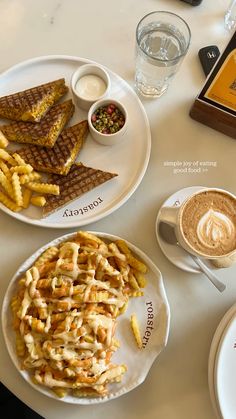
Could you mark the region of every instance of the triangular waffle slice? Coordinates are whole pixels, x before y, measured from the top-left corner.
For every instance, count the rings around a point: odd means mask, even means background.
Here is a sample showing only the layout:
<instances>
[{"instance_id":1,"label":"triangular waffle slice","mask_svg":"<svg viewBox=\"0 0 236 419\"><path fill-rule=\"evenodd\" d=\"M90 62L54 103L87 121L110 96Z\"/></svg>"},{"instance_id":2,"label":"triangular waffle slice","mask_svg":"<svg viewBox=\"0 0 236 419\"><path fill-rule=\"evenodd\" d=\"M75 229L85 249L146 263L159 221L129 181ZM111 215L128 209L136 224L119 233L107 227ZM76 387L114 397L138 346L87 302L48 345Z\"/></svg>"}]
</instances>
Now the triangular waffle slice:
<instances>
[{"instance_id":1,"label":"triangular waffle slice","mask_svg":"<svg viewBox=\"0 0 236 419\"><path fill-rule=\"evenodd\" d=\"M114 173L104 172L104 171L88 167L87 167L80 163L76 163L78 164L73 164L67 176L62 176L54 175L50 176L48 181L59 186L60 188L60 195L56 196L51 195L47 197L47 201L43 209L43 217L46 217L67 204L100 185L119 175Z\"/></svg>"},{"instance_id":2,"label":"triangular waffle slice","mask_svg":"<svg viewBox=\"0 0 236 419\"><path fill-rule=\"evenodd\" d=\"M74 111L74 106L71 100L69 100L62 103L57 104L51 107L44 117L37 124L29 122L24 122L20 121L12 123L8 125L4 125L0 126L0 129L5 136L9 141L14 141L20 143L28 143L42 146L47 147L53 147L59 135L64 127L71 117Z\"/></svg>"},{"instance_id":3,"label":"triangular waffle slice","mask_svg":"<svg viewBox=\"0 0 236 419\"><path fill-rule=\"evenodd\" d=\"M69 172L71 166L75 160L77 155L81 149L88 132L88 126L87 119L75 125L64 129L55 144L53 148L49 148L29 145L16 151L21 157L37 171L47 172L56 174L65 175Z\"/></svg>"},{"instance_id":4,"label":"triangular waffle slice","mask_svg":"<svg viewBox=\"0 0 236 419\"><path fill-rule=\"evenodd\" d=\"M0 117L9 119L17 121L24 121L39 122L41 118L45 115L49 108L67 92L68 88L65 84L65 79L60 79L55 81L54 81L3 97L0 97Z\"/></svg>"}]
</instances>

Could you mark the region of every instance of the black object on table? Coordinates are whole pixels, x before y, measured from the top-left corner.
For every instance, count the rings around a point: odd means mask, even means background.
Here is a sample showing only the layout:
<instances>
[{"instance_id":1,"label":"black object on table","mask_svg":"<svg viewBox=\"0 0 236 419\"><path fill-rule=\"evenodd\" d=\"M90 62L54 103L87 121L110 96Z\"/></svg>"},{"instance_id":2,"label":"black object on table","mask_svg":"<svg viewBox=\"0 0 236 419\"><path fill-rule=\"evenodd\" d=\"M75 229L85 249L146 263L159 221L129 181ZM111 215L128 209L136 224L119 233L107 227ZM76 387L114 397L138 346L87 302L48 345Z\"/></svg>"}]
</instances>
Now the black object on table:
<instances>
[{"instance_id":1,"label":"black object on table","mask_svg":"<svg viewBox=\"0 0 236 419\"><path fill-rule=\"evenodd\" d=\"M192 5L193 6L197 6L201 4L202 0L181 0L184 1Z\"/></svg>"},{"instance_id":2,"label":"black object on table","mask_svg":"<svg viewBox=\"0 0 236 419\"><path fill-rule=\"evenodd\" d=\"M14 395L1 383L0 384L0 404L1 418L6 419L4 418L15 419L46 419L39 415L22 402Z\"/></svg>"},{"instance_id":3,"label":"black object on table","mask_svg":"<svg viewBox=\"0 0 236 419\"><path fill-rule=\"evenodd\" d=\"M198 53L201 64L203 69L206 76L209 74L217 60L220 55L220 52L217 46L216 45L212 45L210 46L204 47L200 49Z\"/></svg>"}]
</instances>

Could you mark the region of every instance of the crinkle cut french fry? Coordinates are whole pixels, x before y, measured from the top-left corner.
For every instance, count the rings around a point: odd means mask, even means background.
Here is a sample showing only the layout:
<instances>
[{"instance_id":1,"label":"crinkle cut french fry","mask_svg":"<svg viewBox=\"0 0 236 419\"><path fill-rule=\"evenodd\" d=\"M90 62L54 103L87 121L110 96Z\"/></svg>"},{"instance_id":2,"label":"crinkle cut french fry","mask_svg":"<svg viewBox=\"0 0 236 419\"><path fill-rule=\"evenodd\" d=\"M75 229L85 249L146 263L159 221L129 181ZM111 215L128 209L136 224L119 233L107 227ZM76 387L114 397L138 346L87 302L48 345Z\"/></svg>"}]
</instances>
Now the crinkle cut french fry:
<instances>
[{"instance_id":1,"label":"crinkle cut french fry","mask_svg":"<svg viewBox=\"0 0 236 419\"><path fill-rule=\"evenodd\" d=\"M26 281L25 278L21 278L18 282L18 284L20 287L24 286Z\"/></svg>"},{"instance_id":2,"label":"crinkle cut french fry","mask_svg":"<svg viewBox=\"0 0 236 419\"><path fill-rule=\"evenodd\" d=\"M132 314L131 317L131 326L136 342L139 349L143 348L142 347L142 341L139 326L138 321L136 315L137 314Z\"/></svg>"},{"instance_id":3,"label":"crinkle cut french fry","mask_svg":"<svg viewBox=\"0 0 236 419\"><path fill-rule=\"evenodd\" d=\"M134 297L134 298L143 296L144 295L143 291L139 290L139 291L137 290L133 290L135 291L131 291L129 295L130 297Z\"/></svg>"},{"instance_id":4,"label":"crinkle cut french fry","mask_svg":"<svg viewBox=\"0 0 236 419\"><path fill-rule=\"evenodd\" d=\"M23 199L21 187L18 174L15 171L12 176L12 184L15 200L17 205L19 206L23 206Z\"/></svg>"},{"instance_id":5,"label":"crinkle cut french fry","mask_svg":"<svg viewBox=\"0 0 236 419\"><path fill-rule=\"evenodd\" d=\"M23 199L23 208L25 208L25 209L29 207L27 206L29 206L32 195L32 191L26 188L25 188L23 192L22 191Z\"/></svg>"},{"instance_id":6,"label":"crinkle cut french fry","mask_svg":"<svg viewBox=\"0 0 236 419\"><path fill-rule=\"evenodd\" d=\"M25 174L21 175L20 178L20 182L23 186L24 185L30 182L34 181L38 181L41 177L40 173L36 172L31 172L33 173Z\"/></svg>"},{"instance_id":7,"label":"crinkle cut french fry","mask_svg":"<svg viewBox=\"0 0 236 419\"><path fill-rule=\"evenodd\" d=\"M35 192L46 194L59 195L60 193L60 189L58 185L57 185L46 183L29 182L27 185L28 188Z\"/></svg>"},{"instance_id":8,"label":"crinkle cut french fry","mask_svg":"<svg viewBox=\"0 0 236 419\"><path fill-rule=\"evenodd\" d=\"M67 390L63 388L55 387L51 389L53 390L53 392L60 398L66 397L64 396L67 394Z\"/></svg>"},{"instance_id":9,"label":"crinkle cut french fry","mask_svg":"<svg viewBox=\"0 0 236 419\"><path fill-rule=\"evenodd\" d=\"M86 389L82 388L81 389L77 389L73 390L73 395L80 398L85 397L94 397L99 396L99 394L96 390L92 389L94 388L86 387Z\"/></svg>"},{"instance_id":10,"label":"crinkle cut french fry","mask_svg":"<svg viewBox=\"0 0 236 419\"><path fill-rule=\"evenodd\" d=\"M17 164L13 157L5 150L0 148L0 158L8 162L13 166L17 165Z\"/></svg>"},{"instance_id":11,"label":"crinkle cut french fry","mask_svg":"<svg viewBox=\"0 0 236 419\"><path fill-rule=\"evenodd\" d=\"M10 170L11 173L17 172L19 174L30 174L33 170L32 166L28 164L24 164L26 165L20 165L11 167Z\"/></svg>"},{"instance_id":12,"label":"crinkle cut french fry","mask_svg":"<svg viewBox=\"0 0 236 419\"><path fill-rule=\"evenodd\" d=\"M132 288L138 291L140 290L139 284L138 283L135 277L132 273L129 273L128 279L129 277L129 282Z\"/></svg>"},{"instance_id":13,"label":"crinkle cut french fry","mask_svg":"<svg viewBox=\"0 0 236 419\"><path fill-rule=\"evenodd\" d=\"M23 208L19 206L13 201L4 194L1 191L0 194L0 202L4 205L9 209L13 211L14 212L18 212Z\"/></svg>"},{"instance_id":14,"label":"crinkle cut french fry","mask_svg":"<svg viewBox=\"0 0 236 419\"><path fill-rule=\"evenodd\" d=\"M119 309L119 313L121 314L125 313L128 307L128 302L129 301L125 302L123 306Z\"/></svg>"},{"instance_id":15,"label":"crinkle cut french fry","mask_svg":"<svg viewBox=\"0 0 236 419\"><path fill-rule=\"evenodd\" d=\"M31 203L32 204L39 207L43 207L46 203L46 198L43 196L33 196L30 201Z\"/></svg>"},{"instance_id":16,"label":"crinkle cut french fry","mask_svg":"<svg viewBox=\"0 0 236 419\"><path fill-rule=\"evenodd\" d=\"M7 139L2 132L1 130L0 133L0 148L6 148L9 143Z\"/></svg>"},{"instance_id":17,"label":"crinkle cut french fry","mask_svg":"<svg viewBox=\"0 0 236 419\"><path fill-rule=\"evenodd\" d=\"M14 199L14 195L13 188L10 181L8 179L2 171L1 169L0 171L0 183L6 192L9 196L10 198Z\"/></svg>"},{"instance_id":18,"label":"crinkle cut french fry","mask_svg":"<svg viewBox=\"0 0 236 419\"><path fill-rule=\"evenodd\" d=\"M121 252L127 255L128 254L132 253L131 252L126 243L124 240L116 240L115 243L118 247Z\"/></svg>"},{"instance_id":19,"label":"crinkle cut french fry","mask_svg":"<svg viewBox=\"0 0 236 419\"><path fill-rule=\"evenodd\" d=\"M11 300L11 303L10 303L12 311L14 312L18 311L19 303L19 299L17 295L14 295Z\"/></svg>"},{"instance_id":20,"label":"crinkle cut french fry","mask_svg":"<svg viewBox=\"0 0 236 419\"><path fill-rule=\"evenodd\" d=\"M11 180L12 175L9 168L6 163L2 160L0 160L0 168L4 174L7 178L9 180Z\"/></svg>"},{"instance_id":21,"label":"crinkle cut french fry","mask_svg":"<svg viewBox=\"0 0 236 419\"><path fill-rule=\"evenodd\" d=\"M141 273L135 270L134 269L133 273L135 277L140 288L145 288L147 283L147 281L144 275Z\"/></svg>"},{"instance_id":22,"label":"crinkle cut french fry","mask_svg":"<svg viewBox=\"0 0 236 419\"><path fill-rule=\"evenodd\" d=\"M46 183L37 183L41 178L41 174L35 171L31 165L26 163L22 157L17 153L11 154L1 147L1 146L6 144L0 142L0 185L2 187L1 196L1 203L13 211L19 211L27 208L31 204L40 207L44 206L46 202L46 198L42 195L47 194L59 195L60 191L59 186L57 185ZM36 192L40 196L32 196L32 192ZM0 140L1 142L1 130L0 132ZM25 185L22 188L21 185Z\"/></svg>"},{"instance_id":23,"label":"crinkle cut french fry","mask_svg":"<svg viewBox=\"0 0 236 419\"><path fill-rule=\"evenodd\" d=\"M17 333L16 336L16 352L19 357L23 357L25 353L25 349L26 349L25 343L21 335L19 334L21 333Z\"/></svg>"},{"instance_id":24,"label":"crinkle cut french fry","mask_svg":"<svg viewBox=\"0 0 236 419\"><path fill-rule=\"evenodd\" d=\"M138 271L142 273L146 273L147 271L147 266L142 262L135 258L132 254L128 254L127 257L128 264Z\"/></svg>"},{"instance_id":25,"label":"crinkle cut french fry","mask_svg":"<svg viewBox=\"0 0 236 419\"><path fill-rule=\"evenodd\" d=\"M77 234L78 239L81 240L86 240L88 244L96 243L97 244L103 244L104 242L98 237L93 234L90 233L85 231L78 231Z\"/></svg>"},{"instance_id":26,"label":"crinkle cut french fry","mask_svg":"<svg viewBox=\"0 0 236 419\"><path fill-rule=\"evenodd\" d=\"M59 251L59 249L55 246L51 246L53 247L48 248L37 260L35 263L35 267L39 268L41 266L52 260L58 255Z\"/></svg>"},{"instance_id":27,"label":"crinkle cut french fry","mask_svg":"<svg viewBox=\"0 0 236 419\"><path fill-rule=\"evenodd\" d=\"M22 166L27 165L27 164L21 156L17 153L13 153L13 157L15 161L16 161L18 165Z\"/></svg>"}]
</instances>

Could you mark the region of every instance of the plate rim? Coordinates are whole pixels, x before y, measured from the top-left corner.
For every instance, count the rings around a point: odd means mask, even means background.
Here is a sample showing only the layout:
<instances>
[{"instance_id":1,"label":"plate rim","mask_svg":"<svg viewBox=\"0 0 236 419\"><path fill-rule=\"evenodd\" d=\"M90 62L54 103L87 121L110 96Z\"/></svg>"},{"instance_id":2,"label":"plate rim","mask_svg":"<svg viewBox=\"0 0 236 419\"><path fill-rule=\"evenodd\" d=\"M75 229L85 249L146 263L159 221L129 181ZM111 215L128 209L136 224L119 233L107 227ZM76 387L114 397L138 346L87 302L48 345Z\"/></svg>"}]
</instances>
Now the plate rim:
<instances>
[{"instance_id":1,"label":"plate rim","mask_svg":"<svg viewBox=\"0 0 236 419\"><path fill-rule=\"evenodd\" d=\"M41 55L21 61L8 68L0 73L0 84L2 78L7 77L9 73L23 69L30 65L36 64L38 63L56 60L75 61L100 65L113 76L125 83L129 95L131 94L135 99L141 111L144 122L146 134L146 152L144 160L143 158L142 170L138 172L136 179L132 186L124 196L114 205L110 206L105 212L101 212L100 214L92 216L87 220L76 221L65 224L58 222L45 223L43 218L39 219L32 219L22 216L21 213L14 212L5 207L0 202L0 209L9 216L27 224L39 227L63 229L70 228L76 228L84 226L100 220L106 217L118 209L129 200L129 199L137 189L142 181L148 167L151 153L151 130L149 120L145 109L139 97L126 80L121 77L121 76L100 63L90 59L72 55L60 54L50 54L48 55Z\"/></svg>"},{"instance_id":2,"label":"plate rim","mask_svg":"<svg viewBox=\"0 0 236 419\"><path fill-rule=\"evenodd\" d=\"M222 400L219 393L218 389L219 375L218 366L219 368L219 362L220 362L223 355L222 354L223 346L225 343L225 339L230 330L233 326L233 324L235 328L236 315L236 311L235 310L224 329L220 339L216 355L215 366L215 384L217 400L220 408L220 410L222 417L226 419L222 406Z\"/></svg>"},{"instance_id":3,"label":"plate rim","mask_svg":"<svg viewBox=\"0 0 236 419\"><path fill-rule=\"evenodd\" d=\"M209 388L210 396L215 412L220 419L223 419L221 413L216 390L216 382L215 378L216 374L216 359L219 346L222 336L225 330L232 318L236 312L236 303L234 303L224 314L218 324L214 332L213 337L211 343L208 359L208 384Z\"/></svg>"},{"instance_id":4,"label":"plate rim","mask_svg":"<svg viewBox=\"0 0 236 419\"><path fill-rule=\"evenodd\" d=\"M131 391L144 382L154 362L166 346L168 341L170 330L170 320L171 316L170 307L165 288L162 273L149 256L140 249L137 246L125 239L128 246L135 254L147 263L149 268L158 280L157 285L158 294L162 301L161 310L161 314L165 316L165 332L162 333L162 340L161 344L158 348L158 350L149 355L150 359L149 365L144 374L130 386L130 385L125 389L122 388L115 393L108 393L108 395L104 397L88 398L78 398L70 396L74 401L68 400L65 398L60 399L46 388L42 387L42 389L25 376L29 373L25 370L21 372L17 363L18 358L16 354L13 355L14 349L9 343L6 327L8 315L6 316L10 309L6 299L11 295L11 289L18 278L39 256L45 250L56 242L58 244L76 235L76 231L74 231L55 238L49 242L40 247L32 254L21 263L10 280L2 301L1 314L1 324L4 341L7 351L12 363L26 383L27 383L41 394L54 400L77 405L90 405L103 403L117 398ZM87 230L89 233L97 235L99 237L109 240L115 240L122 239L121 237L116 235L99 231ZM14 332L13 328L10 332Z\"/></svg>"}]
</instances>

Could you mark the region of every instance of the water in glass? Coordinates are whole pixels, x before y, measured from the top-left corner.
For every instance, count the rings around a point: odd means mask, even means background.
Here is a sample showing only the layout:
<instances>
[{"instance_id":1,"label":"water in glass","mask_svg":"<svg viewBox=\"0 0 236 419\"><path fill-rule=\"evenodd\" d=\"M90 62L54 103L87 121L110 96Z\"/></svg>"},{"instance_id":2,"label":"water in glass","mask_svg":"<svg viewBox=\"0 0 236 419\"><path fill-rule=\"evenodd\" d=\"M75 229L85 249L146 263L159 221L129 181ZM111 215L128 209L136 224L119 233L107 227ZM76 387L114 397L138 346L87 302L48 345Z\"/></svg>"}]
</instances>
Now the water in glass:
<instances>
[{"instance_id":1,"label":"water in glass","mask_svg":"<svg viewBox=\"0 0 236 419\"><path fill-rule=\"evenodd\" d=\"M234 29L235 29L236 25L236 0L233 0L230 4L226 12L224 22L225 20L225 28L230 31Z\"/></svg>"},{"instance_id":2,"label":"water in glass","mask_svg":"<svg viewBox=\"0 0 236 419\"><path fill-rule=\"evenodd\" d=\"M136 68L135 85L138 91L139 91L145 96L157 97L162 95L168 87L169 82L175 73L187 49L186 39L180 30L175 26L171 24L160 22L152 22L141 28L137 35L136 56Z\"/></svg>"}]
</instances>

